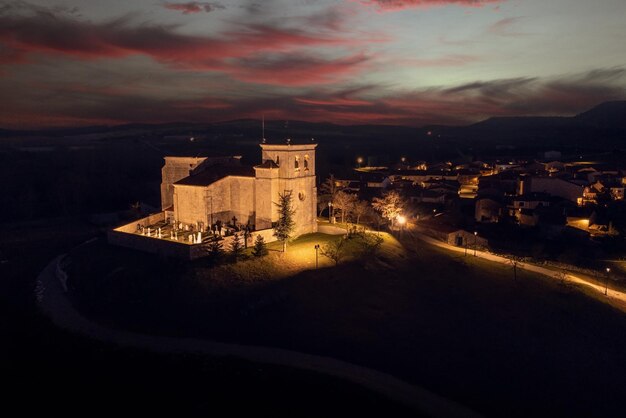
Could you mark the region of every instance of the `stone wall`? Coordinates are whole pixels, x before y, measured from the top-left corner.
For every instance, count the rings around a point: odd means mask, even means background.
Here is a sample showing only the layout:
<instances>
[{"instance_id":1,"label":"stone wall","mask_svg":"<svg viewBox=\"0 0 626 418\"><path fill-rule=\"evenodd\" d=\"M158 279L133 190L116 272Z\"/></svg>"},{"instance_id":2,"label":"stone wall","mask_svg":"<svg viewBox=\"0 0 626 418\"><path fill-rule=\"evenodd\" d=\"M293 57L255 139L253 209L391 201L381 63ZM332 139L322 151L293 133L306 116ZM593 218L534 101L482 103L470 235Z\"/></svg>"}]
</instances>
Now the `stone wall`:
<instances>
[{"instance_id":1,"label":"stone wall","mask_svg":"<svg viewBox=\"0 0 626 418\"><path fill-rule=\"evenodd\" d=\"M116 245L141 251L156 254L163 256L189 260L193 259L192 255L193 247L198 247L201 245L189 245L184 243L168 240L164 240L133 233L118 231L120 230L109 230L107 236L108 244Z\"/></svg>"},{"instance_id":2,"label":"stone wall","mask_svg":"<svg viewBox=\"0 0 626 418\"><path fill-rule=\"evenodd\" d=\"M225 223L231 222L233 216L237 218L238 222L245 225L249 220L251 224L255 224L254 213L255 190L253 177L229 176L206 186L175 185L175 215L176 221L191 224L202 222L206 224L214 223L219 220Z\"/></svg>"},{"instance_id":3,"label":"stone wall","mask_svg":"<svg viewBox=\"0 0 626 418\"><path fill-rule=\"evenodd\" d=\"M148 227L149 226L165 220L165 212L159 212L154 214L153 214L130 223L126 224L114 229L114 231L122 232L127 233L135 233L137 230L137 225L140 225L144 227Z\"/></svg>"}]
</instances>

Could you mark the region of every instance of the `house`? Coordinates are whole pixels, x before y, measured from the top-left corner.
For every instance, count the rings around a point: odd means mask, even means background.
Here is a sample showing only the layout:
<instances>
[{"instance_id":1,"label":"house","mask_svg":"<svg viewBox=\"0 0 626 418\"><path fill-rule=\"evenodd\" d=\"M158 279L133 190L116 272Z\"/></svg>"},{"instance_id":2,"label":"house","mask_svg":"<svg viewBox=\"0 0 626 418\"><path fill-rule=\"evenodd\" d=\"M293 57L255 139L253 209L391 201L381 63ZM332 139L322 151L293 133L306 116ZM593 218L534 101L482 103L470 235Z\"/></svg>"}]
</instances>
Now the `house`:
<instances>
[{"instance_id":1,"label":"house","mask_svg":"<svg viewBox=\"0 0 626 418\"><path fill-rule=\"evenodd\" d=\"M488 239L481 237L475 232L469 232L463 229L459 229L447 235L447 243L459 247L463 247L471 249L484 249L488 248Z\"/></svg>"},{"instance_id":2,"label":"house","mask_svg":"<svg viewBox=\"0 0 626 418\"><path fill-rule=\"evenodd\" d=\"M475 207L475 219L477 222L488 223L494 223L499 222L501 217L504 206L501 202L491 198L480 198L476 200Z\"/></svg>"}]
</instances>

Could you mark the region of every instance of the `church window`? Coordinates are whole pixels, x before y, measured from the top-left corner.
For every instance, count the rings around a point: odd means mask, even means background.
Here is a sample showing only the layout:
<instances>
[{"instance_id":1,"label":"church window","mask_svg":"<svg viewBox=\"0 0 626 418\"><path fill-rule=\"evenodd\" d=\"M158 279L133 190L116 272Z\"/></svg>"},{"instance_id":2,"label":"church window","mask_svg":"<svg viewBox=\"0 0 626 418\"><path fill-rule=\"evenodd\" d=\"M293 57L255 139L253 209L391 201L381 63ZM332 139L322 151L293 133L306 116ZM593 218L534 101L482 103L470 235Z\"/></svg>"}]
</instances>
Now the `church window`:
<instances>
[{"instance_id":1,"label":"church window","mask_svg":"<svg viewBox=\"0 0 626 418\"><path fill-rule=\"evenodd\" d=\"M304 160L304 170L307 171L309 170L309 166L308 162L309 164L308 157L309 159L308 155L305 155Z\"/></svg>"},{"instance_id":2,"label":"church window","mask_svg":"<svg viewBox=\"0 0 626 418\"><path fill-rule=\"evenodd\" d=\"M298 196L299 200L304 201L306 197L305 193L302 191L300 192L299 192Z\"/></svg>"},{"instance_id":3,"label":"church window","mask_svg":"<svg viewBox=\"0 0 626 418\"><path fill-rule=\"evenodd\" d=\"M280 163L280 159L278 155L276 157L276 164L279 165Z\"/></svg>"},{"instance_id":4,"label":"church window","mask_svg":"<svg viewBox=\"0 0 626 418\"><path fill-rule=\"evenodd\" d=\"M299 170L299 158L297 155L295 158L294 166L295 170Z\"/></svg>"}]
</instances>

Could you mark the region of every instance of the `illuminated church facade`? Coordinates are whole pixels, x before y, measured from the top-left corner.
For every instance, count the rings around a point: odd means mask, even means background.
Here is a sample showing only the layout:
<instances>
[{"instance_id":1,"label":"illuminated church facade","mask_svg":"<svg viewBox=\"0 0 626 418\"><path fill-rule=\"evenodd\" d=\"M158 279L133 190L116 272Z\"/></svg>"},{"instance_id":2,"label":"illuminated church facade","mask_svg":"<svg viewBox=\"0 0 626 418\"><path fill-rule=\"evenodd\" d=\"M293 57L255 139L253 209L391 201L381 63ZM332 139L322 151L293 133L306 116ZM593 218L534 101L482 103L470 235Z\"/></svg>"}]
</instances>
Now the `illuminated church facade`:
<instances>
[{"instance_id":1,"label":"illuminated church facade","mask_svg":"<svg viewBox=\"0 0 626 418\"><path fill-rule=\"evenodd\" d=\"M161 204L167 222L179 225L193 225L196 230L204 230L218 222L258 231L270 229L279 217L277 204L281 193L291 193L292 206L295 211L295 228L294 235L316 232L317 191L316 187L315 158L316 143L304 144L292 144L288 141L284 144L260 143L262 164L252 167L241 165L239 157L165 157L165 164L162 169Z\"/></svg>"}]
</instances>

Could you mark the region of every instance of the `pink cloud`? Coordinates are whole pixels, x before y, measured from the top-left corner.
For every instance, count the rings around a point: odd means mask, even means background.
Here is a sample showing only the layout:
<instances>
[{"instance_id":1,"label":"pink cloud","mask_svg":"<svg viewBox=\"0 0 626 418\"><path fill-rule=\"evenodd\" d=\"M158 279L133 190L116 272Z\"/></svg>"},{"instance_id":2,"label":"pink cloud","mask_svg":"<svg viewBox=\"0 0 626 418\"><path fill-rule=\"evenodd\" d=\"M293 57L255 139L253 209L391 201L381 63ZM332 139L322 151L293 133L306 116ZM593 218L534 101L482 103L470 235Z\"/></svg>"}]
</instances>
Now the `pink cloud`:
<instances>
[{"instance_id":1,"label":"pink cloud","mask_svg":"<svg viewBox=\"0 0 626 418\"><path fill-rule=\"evenodd\" d=\"M455 5L466 7L482 7L489 4L494 4L501 3L506 0L351 0L359 2L365 5L376 7L379 11L394 11L413 8L421 8L438 6Z\"/></svg>"},{"instance_id":2,"label":"pink cloud","mask_svg":"<svg viewBox=\"0 0 626 418\"><path fill-rule=\"evenodd\" d=\"M295 54L279 55L276 59L259 56L240 60L224 68L224 71L234 78L243 81L255 83L285 86L306 86L339 82L350 76L356 75L362 71L369 58L362 54L356 54L352 56L336 59L325 59L309 55Z\"/></svg>"}]
</instances>

